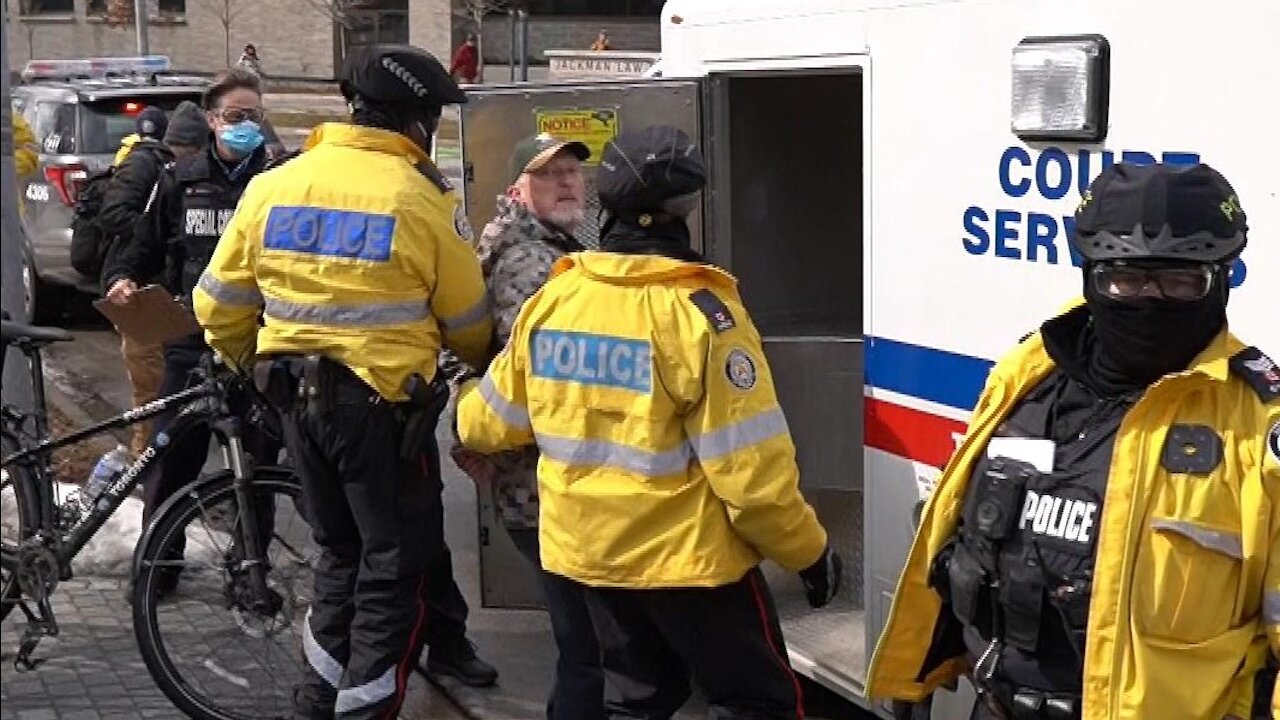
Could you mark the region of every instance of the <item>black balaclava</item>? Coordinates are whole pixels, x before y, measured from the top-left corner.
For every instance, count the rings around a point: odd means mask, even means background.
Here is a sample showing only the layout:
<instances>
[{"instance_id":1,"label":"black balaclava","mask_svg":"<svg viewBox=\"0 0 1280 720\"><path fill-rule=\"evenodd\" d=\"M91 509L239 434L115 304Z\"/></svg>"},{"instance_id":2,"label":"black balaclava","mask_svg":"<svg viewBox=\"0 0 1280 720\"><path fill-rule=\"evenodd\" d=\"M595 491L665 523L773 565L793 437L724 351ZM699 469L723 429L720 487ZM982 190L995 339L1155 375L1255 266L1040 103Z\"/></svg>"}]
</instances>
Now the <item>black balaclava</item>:
<instances>
[{"instance_id":1,"label":"black balaclava","mask_svg":"<svg viewBox=\"0 0 1280 720\"><path fill-rule=\"evenodd\" d=\"M353 124L396 132L410 138L410 128L417 126L420 132L425 134L427 146L423 148L424 152L430 153L430 141L438 123L439 114L429 112L416 107L410 108L388 104L370 102L359 96L355 96L349 101Z\"/></svg>"},{"instance_id":2,"label":"black balaclava","mask_svg":"<svg viewBox=\"0 0 1280 720\"><path fill-rule=\"evenodd\" d=\"M1227 266L1220 266L1205 297L1196 301L1176 301L1154 298L1121 301L1102 296L1089 280L1090 265L1086 264L1084 293L1091 316L1091 338L1086 338L1086 347L1082 348L1094 388L1106 397L1146 387L1164 375L1186 369L1190 363L1222 329L1226 321L1226 308L1228 293Z\"/></svg>"},{"instance_id":3,"label":"black balaclava","mask_svg":"<svg viewBox=\"0 0 1280 720\"><path fill-rule=\"evenodd\" d=\"M703 262L702 256L691 248L691 234L685 219L660 210L647 212L629 211L608 212L600 231L600 249L608 252L659 255L682 261Z\"/></svg>"}]
</instances>

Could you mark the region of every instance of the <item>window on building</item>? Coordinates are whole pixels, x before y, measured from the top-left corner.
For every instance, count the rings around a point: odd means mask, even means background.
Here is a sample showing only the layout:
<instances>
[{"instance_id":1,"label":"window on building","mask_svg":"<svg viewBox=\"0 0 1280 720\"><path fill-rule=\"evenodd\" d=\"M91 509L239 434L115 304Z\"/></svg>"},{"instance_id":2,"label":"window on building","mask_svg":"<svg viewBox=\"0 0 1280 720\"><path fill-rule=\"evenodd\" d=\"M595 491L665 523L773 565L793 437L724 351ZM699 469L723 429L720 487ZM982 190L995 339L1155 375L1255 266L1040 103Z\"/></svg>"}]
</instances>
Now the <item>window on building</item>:
<instances>
[{"instance_id":1,"label":"window on building","mask_svg":"<svg viewBox=\"0 0 1280 720\"><path fill-rule=\"evenodd\" d=\"M50 15L74 15L74 0L20 0L19 7L20 15L27 16Z\"/></svg>"},{"instance_id":2,"label":"window on building","mask_svg":"<svg viewBox=\"0 0 1280 720\"><path fill-rule=\"evenodd\" d=\"M665 0L527 0L527 9L531 15L544 15L613 16L659 16Z\"/></svg>"},{"instance_id":3,"label":"window on building","mask_svg":"<svg viewBox=\"0 0 1280 720\"><path fill-rule=\"evenodd\" d=\"M130 0L88 0L86 7L86 15L92 17L104 17L114 14L132 23L134 16L134 3ZM149 10L153 17L169 18L177 16L184 16L186 11L186 0L149 0Z\"/></svg>"},{"instance_id":4,"label":"window on building","mask_svg":"<svg viewBox=\"0 0 1280 720\"><path fill-rule=\"evenodd\" d=\"M343 58L354 49L374 44L390 43L407 44L409 40L408 0L357 0L346 12L342 22L339 53Z\"/></svg>"}]
</instances>

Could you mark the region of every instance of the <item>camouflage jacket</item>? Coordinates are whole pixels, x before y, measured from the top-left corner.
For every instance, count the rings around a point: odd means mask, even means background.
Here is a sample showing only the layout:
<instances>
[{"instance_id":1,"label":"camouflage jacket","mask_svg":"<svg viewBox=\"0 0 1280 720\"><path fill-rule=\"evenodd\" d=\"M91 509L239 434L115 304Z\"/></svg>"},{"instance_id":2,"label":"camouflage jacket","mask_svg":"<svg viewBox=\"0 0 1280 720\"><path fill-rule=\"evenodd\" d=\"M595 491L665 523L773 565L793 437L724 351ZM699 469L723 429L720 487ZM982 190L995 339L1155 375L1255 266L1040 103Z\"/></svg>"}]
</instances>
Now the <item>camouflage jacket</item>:
<instances>
[{"instance_id":1,"label":"camouflage jacket","mask_svg":"<svg viewBox=\"0 0 1280 720\"><path fill-rule=\"evenodd\" d=\"M496 216L484 229L476 247L487 287L498 348L505 345L523 303L545 283L555 262L565 254L585 249L571 234L540 221L523 205L501 195L498 200ZM503 525L511 529L528 529L538 526L538 507L536 469L538 454L534 447L489 456L495 466L494 495Z\"/></svg>"}]
</instances>

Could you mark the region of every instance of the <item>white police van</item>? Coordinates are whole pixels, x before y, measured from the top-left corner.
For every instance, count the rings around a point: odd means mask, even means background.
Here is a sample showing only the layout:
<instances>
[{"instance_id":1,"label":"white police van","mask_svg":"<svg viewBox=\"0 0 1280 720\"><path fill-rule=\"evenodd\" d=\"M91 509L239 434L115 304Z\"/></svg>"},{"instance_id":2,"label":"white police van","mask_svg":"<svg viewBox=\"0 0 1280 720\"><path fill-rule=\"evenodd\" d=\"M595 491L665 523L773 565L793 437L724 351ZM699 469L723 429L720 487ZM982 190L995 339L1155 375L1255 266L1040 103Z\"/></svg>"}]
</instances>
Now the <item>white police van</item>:
<instances>
[{"instance_id":1,"label":"white police van","mask_svg":"<svg viewBox=\"0 0 1280 720\"><path fill-rule=\"evenodd\" d=\"M1273 355L1280 353L1280 124L1279 4L1273 0L1128 0L670 0L662 12L662 79L478 88L463 112L464 195L472 224L482 228L506 182L506 157L514 141L556 122L579 120L574 136L596 149L619 128L664 122L699 136L712 174L694 234L710 260L734 272L761 333L799 453L803 488L849 563L849 585L829 609L810 611L794 578L771 571L792 661L800 672L883 714L863 696L867 662L886 618L922 500L955 446L992 362L1081 291L1082 276L1068 242L1081 189L1113 162L1210 163L1231 181L1249 218L1251 243L1234 269L1229 313L1235 333ZM489 605L530 605L537 598L528 571L484 507L481 582ZM965 719L972 695L963 688L935 704L934 718Z\"/></svg>"}]
</instances>

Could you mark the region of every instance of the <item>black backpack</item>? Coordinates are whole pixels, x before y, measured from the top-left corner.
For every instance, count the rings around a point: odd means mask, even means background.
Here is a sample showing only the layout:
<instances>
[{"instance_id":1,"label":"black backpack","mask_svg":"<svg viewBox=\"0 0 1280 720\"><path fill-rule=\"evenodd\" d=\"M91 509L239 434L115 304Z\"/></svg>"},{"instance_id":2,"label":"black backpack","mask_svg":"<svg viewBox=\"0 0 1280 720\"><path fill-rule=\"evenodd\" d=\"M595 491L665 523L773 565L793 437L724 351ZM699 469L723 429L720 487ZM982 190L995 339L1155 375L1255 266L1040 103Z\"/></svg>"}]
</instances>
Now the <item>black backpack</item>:
<instances>
[{"instance_id":1,"label":"black backpack","mask_svg":"<svg viewBox=\"0 0 1280 720\"><path fill-rule=\"evenodd\" d=\"M71 225L72 233L70 260L73 268L80 274L96 280L101 274L110 243L97 221L107 188L115 173L115 166L93 173L80 185Z\"/></svg>"}]
</instances>

